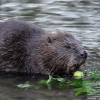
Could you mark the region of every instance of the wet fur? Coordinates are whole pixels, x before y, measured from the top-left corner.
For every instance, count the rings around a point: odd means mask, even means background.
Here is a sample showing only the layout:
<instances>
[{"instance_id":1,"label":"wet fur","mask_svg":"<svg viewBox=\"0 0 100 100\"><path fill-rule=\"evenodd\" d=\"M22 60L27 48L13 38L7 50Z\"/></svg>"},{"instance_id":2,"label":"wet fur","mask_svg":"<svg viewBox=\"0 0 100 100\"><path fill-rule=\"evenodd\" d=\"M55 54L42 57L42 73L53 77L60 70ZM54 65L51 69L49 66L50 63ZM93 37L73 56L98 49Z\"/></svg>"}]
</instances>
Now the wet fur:
<instances>
[{"instance_id":1,"label":"wet fur","mask_svg":"<svg viewBox=\"0 0 100 100\"><path fill-rule=\"evenodd\" d=\"M39 27L32 24L27 23L23 21L17 21L12 20L8 21L0 23L0 71L9 72L13 72L18 73L16 72L23 73L33 73L50 74L54 75L55 74L59 75L60 74L69 73L79 69L80 65L84 63L86 59L87 58L83 58L80 56L80 52L84 49L80 42L74 38L74 36L64 31L57 31L54 33L45 32L44 30Z\"/></svg>"}]
</instances>

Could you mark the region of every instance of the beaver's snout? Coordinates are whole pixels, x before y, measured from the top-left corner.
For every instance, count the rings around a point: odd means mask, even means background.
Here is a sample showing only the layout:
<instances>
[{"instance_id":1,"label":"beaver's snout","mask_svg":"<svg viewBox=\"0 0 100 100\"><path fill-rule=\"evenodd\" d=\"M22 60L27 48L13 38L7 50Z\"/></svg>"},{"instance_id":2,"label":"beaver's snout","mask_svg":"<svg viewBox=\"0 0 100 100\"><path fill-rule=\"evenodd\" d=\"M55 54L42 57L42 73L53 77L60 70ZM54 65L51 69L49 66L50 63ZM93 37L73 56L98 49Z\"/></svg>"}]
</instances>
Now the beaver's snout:
<instances>
[{"instance_id":1,"label":"beaver's snout","mask_svg":"<svg viewBox=\"0 0 100 100\"><path fill-rule=\"evenodd\" d=\"M81 57L86 59L87 57L87 52L86 51L82 51L81 53Z\"/></svg>"}]
</instances>

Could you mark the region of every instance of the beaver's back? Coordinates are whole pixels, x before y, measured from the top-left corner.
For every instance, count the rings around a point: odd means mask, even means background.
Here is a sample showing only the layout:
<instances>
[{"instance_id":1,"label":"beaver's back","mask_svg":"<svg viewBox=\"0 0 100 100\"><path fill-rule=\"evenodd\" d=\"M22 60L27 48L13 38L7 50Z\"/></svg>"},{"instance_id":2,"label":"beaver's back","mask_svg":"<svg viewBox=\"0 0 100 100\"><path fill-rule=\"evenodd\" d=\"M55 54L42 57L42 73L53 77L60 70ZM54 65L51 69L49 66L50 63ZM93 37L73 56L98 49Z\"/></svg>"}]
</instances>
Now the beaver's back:
<instances>
[{"instance_id":1,"label":"beaver's back","mask_svg":"<svg viewBox=\"0 0 100 100\"><path fill-rule=\"evenodd\" d=\"M31 57L34 55L35 57L35 53L37 56L37 53L36 48L40 48L39 47L41 43L41 39L43 35L44 37L45 33L44 30L39 27L32 24L27 23L23 21L22 21L8 20L10 21L0 23L0 71L5 71L10 72L8 71L14 72L12 71L17 71L21 72L21 71L25 72L25 71L29 72L31 70L32 72L32 69L30 67L35 66L32 63L32 66L30 64L30 63L35 60ZM38 69L36 68L34 70L35 71ZM38 56L39 54L40 50L39 52L38 50ZM30 53L34 52L33 53L33 54ZM28 60L31 59L31 61ZM27 65L28 67L28 68L26 67Z\"/></svg>"},{"instance_id":2,"label":"beaver's back","mask_svg":"<svg viewBox=\"0 0 100 100\"><path fill-rule=\"evenodd\" d=\"M14 20L10 20L5 22L0 23L0 36L5 35L3 34L7 34L5 36L9 35L13 33L13 34L19 36L17 35L24 34L22 35L26 36L36 35L39 34L37 35L44 34L44 30L37 26L33 24L27 23L23 21L20 21L16 20L18 21Z\"/></svg>"}]
</instances>

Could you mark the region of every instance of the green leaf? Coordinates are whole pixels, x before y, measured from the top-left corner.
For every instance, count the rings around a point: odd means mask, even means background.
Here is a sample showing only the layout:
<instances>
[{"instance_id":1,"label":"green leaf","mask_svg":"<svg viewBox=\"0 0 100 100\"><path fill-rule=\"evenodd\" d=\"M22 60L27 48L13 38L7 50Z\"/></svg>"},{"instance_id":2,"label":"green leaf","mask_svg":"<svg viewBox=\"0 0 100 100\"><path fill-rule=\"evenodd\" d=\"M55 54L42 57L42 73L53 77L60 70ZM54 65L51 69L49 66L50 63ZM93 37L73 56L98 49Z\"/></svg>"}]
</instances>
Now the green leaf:
<instances>
[{"instance_id":1,"label":"green leaf","mask_svg":"<svg viewBox=\"0 0 100 100\"><path fill-rule=\"evenodd\" d=\"M42 84L46 84L47 80L40 80L39 83Z\"/></svg>"},{"instance_id":2,"label":"green leaf","mask_svg":"<svg viewBox=\"0 0 100 100\"><path fill-rule=\"evenodd\" d=\"M83 86L83 81L81 80L73 80L72 85L71 83L72 86L81 87Z\"/></svg>"},{"instance_id":3,"label":"green leaf","mask_svg":"<svg viewBox=\"0 0 100 100\"><path fill-rule=\"evenodd\" d=\"M33 85L34 90L35 89L39 89L41 87Z\"/></svg>"},{"instance_id":4,"label":"green leaf","mask_svg":"<svg viewBox=\"0 0 100 100\"><path fill-rule=\"evenodd\" d=\"M53 78L50 74L49 77L49 78L46 83L47 84L51 83L51 82Z\"/></svg>"},{"instance_id":5,"label":"green leaf","mask_svg":"<svg viewBox=\"0 0 100 100\"><path fill-rule=\"evenodd\" d=\"M88 86L92 86L93 82L90 80L85 80L82 82L82 86L85 86L83 87Z\"/></svg>"},{"instance_id":6,"label":"green leaf","mask_svg":"<svg viewBox=\"0 0 100 100\"><path fill-rule=\"evenodd\" d=\"M51 90L51 85L52 84L48 83L46 84L49 90Z\"/></svg>"},{"instance_id":7,"label":"green leaf","mask_svg":"<svg viewBox=\"0 0 100 100\"><path fill-rule=\"evenodd\" d=\"M88 77L92 78L96 78L100 77L100 71L91 71L89 72L88 73Z\"/></svg>"},{"instance_id":8,"label":"green leaf","mask_svg":"<svg viewBox=\"0 0 100 100\"><path fill-rule=\"evenodd\" d=\"M51 88L51 83L53 79L54 78L50 75L49 74L49 78L46 82L46 86L47 84L49 91Z\"/></svg>"},{"instance_id":9,"label":"green leaf","mask_svg":"<svg viewBox=\"0 0 100 100\"><path fill-rule=\"evenodd\" d=\"M66 79L64 78L57 78L57 81L62 82L66 82Z\"/></svg>"},{"instance_id":10,"label":"green leaf","mask_svg":"<svg viewBox=\"0 0 100 100\"><path fill-rule=\"evenodd\" d=\"M83 88L78 88L74 90L75 92L76 97L77 96L84 93L91 93L91 91L90 87L81 87Z\"/></svg>"},{"instance_id":11,"label":"green leaf","mask_svg":"<svg viewBox=\"0 0 100 100\"><path fill-rule=\"evenodd\" d=\"M30 85L32 84L29 84L29 82L25 82L24 84L20 84L16 86L20 88L25 88L25 90L26 90L31 87L35 88L33 89L38 89L40 87L38 86L33 85L35 84Z\"/></svg>"},{"instance_id":12,"label":"green leaf","mask_svg":"<svg viewBox=\"0 0 100 100\"><path fill-rule=\"evenodd\" d=\"M60 88L67 87L68 87L68 84L64 83L66 82L62 83L64 82L59 82L58 85Z\"/></svg>"},{"instance_id":13,"label":"green leaf","mask_svg":"<svg viewBox=\"0 0 100 100\"><path fill-rule=\"evenodd\" d=\"M17 87L22 88L27 88L31 86L29 83L30 82L24 82L26 83L17 85Z\"/></svg>"}]
</instances>

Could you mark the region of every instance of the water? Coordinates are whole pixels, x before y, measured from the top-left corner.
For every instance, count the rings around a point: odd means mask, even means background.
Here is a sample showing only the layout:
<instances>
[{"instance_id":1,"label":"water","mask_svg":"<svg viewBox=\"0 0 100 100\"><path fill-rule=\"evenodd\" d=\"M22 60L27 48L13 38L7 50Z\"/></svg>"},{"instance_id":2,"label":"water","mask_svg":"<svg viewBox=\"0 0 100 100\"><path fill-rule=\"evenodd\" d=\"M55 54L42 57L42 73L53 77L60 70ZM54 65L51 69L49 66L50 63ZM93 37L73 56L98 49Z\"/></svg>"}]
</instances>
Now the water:
<instances>
[{"instance_id":1,"label":"water","mask_svg":"<svg viewBox=\"0 0 100 100\"><path fill-rule=\"evenodd\" d=\"M75 37L81 41L86 49L88 53L88 58L87 63L83 66L82 67L83 70L100 70L100 0L0 0L0 20L1 22L8 19L21 19L31 23L34 23L40 26L46 30L54 31L54 30L58 29L65 30L75 35ZM35 81L37 82L36 78L26 79L18 77L14 78L0 77L0 96L1 100L100 100L100 95L96 95L92 96L83 95L76 97L73 92L74 88L70 87L66 89L57 89L53 88L50 92L46 87L37 90L33 89L23 90L24 89L19 89L16 85L24 82L29 80L30 81L34 83Z\"/></svg>"}]
</instances>

